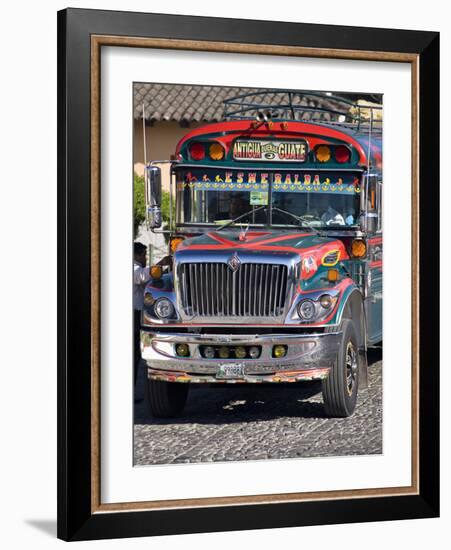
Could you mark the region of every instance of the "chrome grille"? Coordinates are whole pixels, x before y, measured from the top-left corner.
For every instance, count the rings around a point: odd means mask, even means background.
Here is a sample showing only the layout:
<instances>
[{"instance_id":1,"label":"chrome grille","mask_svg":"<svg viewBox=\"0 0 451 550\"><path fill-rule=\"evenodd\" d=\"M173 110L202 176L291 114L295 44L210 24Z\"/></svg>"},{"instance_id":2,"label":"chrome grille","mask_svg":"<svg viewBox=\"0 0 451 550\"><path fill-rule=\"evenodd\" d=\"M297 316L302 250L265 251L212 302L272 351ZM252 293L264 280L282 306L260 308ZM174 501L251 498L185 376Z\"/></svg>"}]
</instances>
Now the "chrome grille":
<instances>
[{"instance_id":1,"label":"chrome grille","mask_svg":"<svg viewBox=\"0 0 451 550\"><path fill-rule=\"evenodd\" d=\"M190 316L216 317L220 316L249 317L277 317L283 314L284 310L287 287L287 266L280 264L264 264L244 263L234 272L224 263L180 263L179 272L180 297L185 315Z\"/></svg>"}]
</instances>

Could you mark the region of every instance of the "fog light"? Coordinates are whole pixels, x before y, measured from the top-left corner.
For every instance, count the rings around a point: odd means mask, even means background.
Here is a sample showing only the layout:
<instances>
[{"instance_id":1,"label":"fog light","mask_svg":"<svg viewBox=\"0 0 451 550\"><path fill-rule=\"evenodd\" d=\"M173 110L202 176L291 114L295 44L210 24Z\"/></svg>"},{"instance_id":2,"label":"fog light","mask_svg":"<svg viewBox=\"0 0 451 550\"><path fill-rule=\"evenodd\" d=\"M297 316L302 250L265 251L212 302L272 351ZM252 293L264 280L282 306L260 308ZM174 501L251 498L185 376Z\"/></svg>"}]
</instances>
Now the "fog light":
<instances>
[{"instance_id":1,"label":"fog light","mask_svg":"<svg viewBox=\"0 0 451 550\"><path fill-rule=\"evenodd\" d=\"M213 359L215 356L215 351L213 347L211 346L206 346L204 349L204 354L205 358L209 359Z\"/></svg>"},{"instance_id":2,"label":"fog light","mask_svg":"<svg viewBox=\"0 0 451 550\"><path fill-rule=\"evenodd\" d=\"M249 354L250 358L255 359L259 357L260 353L259 347L253 346L249 348Z\"/></svg>"},{"instance_id":3,"label":"fog light","mask_svg":"<svg viewBox=\"0 0 451 550\"><path fill-rule=\"evenodd\" d=\"M277 345L273 347L273 357L277 358L281 358L285 356L287 352L287 346L281 345Z\"/></svg>"},{"instance_id":4,"label":"fog light","mask_svg":"<svg viewBox=\"0 0 451 550\"><path fill-rule=\"evenodd\" d=\"M229 351L228 347L223 346L219 348L219 357L223 359L225 359L229 357Z\"/></svg>"},{"instance_id":5,"label":"fog light","mask_svg":"<svg viewBox=\"0 0 451 550\"><path fill-rule=\"evenodd\" d=\"M176 350L176 354L179 356L183 357L187 357L190 355L189 346L186 344L177 344L175 348Z\"/></svg>"},{"instance_id":6,"label":"fog light","mask_svg":"<svg viewBox=\"0 0 451 550\"><path fill-rule=\"evenodd\" d=\"M235 348L235 357L241 359L246 357L246 350L244 346L239 346Z\"/></svg>"}]
</instances>

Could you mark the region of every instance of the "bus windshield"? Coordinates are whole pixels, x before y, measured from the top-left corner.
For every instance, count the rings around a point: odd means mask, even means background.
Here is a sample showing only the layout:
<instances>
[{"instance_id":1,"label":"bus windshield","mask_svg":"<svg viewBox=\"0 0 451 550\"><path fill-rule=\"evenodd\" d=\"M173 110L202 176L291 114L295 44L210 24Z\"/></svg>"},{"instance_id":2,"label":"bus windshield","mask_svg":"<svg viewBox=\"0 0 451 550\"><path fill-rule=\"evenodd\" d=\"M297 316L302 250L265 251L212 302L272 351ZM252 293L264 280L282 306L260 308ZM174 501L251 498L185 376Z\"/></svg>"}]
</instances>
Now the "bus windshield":
<instances>
[{"instance_id":1,"label":"bus windshield","mask_svg":"<svg viewBox=\"0 0 451 550\"><path fill-rule=\"evenodd\" d=\"M357 225L360 212L360 173L314 173L300 172L292 173L236 172L231 171L207 173L183 172L177 176L177 224L195 224L222 225L242 216L238 222L257 226L264 225L289 226L298 227L302 225L318 228L345 227L353 228Z\"/></svg>"}]
</instances>

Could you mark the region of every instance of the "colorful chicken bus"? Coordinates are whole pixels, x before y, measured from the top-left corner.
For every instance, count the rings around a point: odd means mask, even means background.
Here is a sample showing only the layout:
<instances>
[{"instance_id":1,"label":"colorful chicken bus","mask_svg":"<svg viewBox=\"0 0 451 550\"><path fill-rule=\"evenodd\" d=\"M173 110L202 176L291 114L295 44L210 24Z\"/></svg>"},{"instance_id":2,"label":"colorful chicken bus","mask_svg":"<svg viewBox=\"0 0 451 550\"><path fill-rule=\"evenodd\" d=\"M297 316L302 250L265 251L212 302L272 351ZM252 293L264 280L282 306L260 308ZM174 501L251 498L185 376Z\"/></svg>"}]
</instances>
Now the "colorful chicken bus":
<instances>
[{"instance_id":1,"label":"colorful chicken bus","mask_svg":"<svg viewBox=\"0 0 451 550\"><path fill-rule=\"evenodd\" d=\"M325 414L342 418L353 414L359 389L367 385L367 348L382 341L382 172L380 116L372 114L377 107L363 107L327 94L328 109L304 106L299 99L320 94L277 90L269 94L279 101L268 103L268 91L237 97L226 101L224 121L193 129L179 142L171 165L172 185L175 189L175 219L170 220L170 255L151 270L153 278L145 288L141 335L141 354L147 365L147 395L150 412L154 417L173 417L182 413L191 384L271 384L321 380ZM147 199L148 225L155 232L161 231L161 168L151 164L147 168ZM316 112L322 117L327 110L330 121L312 121ZM305 113L310 111L310 121L301 121Z\"/></svg>"}]
</instances>

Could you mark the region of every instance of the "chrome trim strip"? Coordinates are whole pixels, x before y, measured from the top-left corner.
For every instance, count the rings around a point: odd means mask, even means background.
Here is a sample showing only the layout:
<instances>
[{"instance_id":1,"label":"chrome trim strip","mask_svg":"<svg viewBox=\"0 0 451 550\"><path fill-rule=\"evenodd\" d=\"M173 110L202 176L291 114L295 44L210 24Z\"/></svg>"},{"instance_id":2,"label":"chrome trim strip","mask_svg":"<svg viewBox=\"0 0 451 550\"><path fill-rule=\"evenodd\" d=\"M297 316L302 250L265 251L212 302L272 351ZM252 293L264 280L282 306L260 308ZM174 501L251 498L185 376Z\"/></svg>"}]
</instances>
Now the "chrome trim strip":
<instances>
[{"instance_id":1,"label":"chrome trim strip","mask_svg":"<svg viewBox=\"0 0 451 550\"><path fill-rule=\"evenodd\" d=\"M294 166L284 166L283 164L269 168L265 168L260 164L252 166L248 166L240 164L239 165L235 164L230 165L228 164L214 165L179 163L174 167L174 171L178 169L186 169L207 168L213 170L247 170L269 172L271 171L276 172L280 171L299 172L315 172L319 171L334 172L354 172L363 173L365 170L359 167L349 168L335 168L319 167L308 165L304 165L298 169Z\"/></svg>"},{"instance_id":2,"label":"chrome trim strip","mask_svg":"<svg viewBox=\"0 0 451 550\"><path fill-rule=\"evenodd\" d=\"M201 333L197 334L189 333L154 333L150 335L153 339L166 342L175 343L200 344L203 345L223 343L245 343L248 345L257 345L280 344L286 343L291 344L297 340L302 341L326 338L332 335L342 335L339 330L334 332L322 333L278 334L278 333L262 335L258 334L205 334Z\"/></svg>"}]
</instances>

